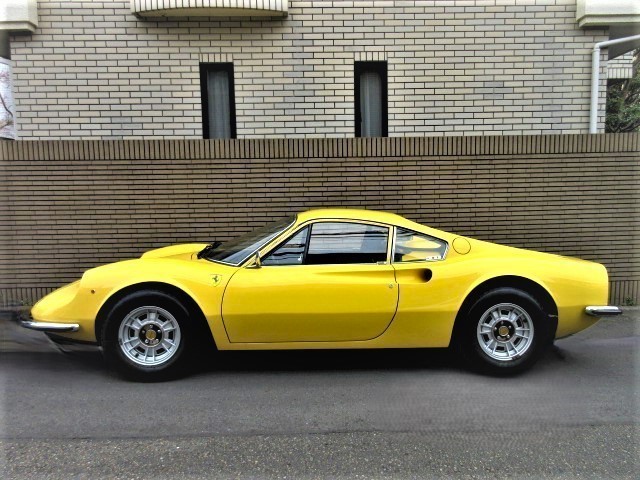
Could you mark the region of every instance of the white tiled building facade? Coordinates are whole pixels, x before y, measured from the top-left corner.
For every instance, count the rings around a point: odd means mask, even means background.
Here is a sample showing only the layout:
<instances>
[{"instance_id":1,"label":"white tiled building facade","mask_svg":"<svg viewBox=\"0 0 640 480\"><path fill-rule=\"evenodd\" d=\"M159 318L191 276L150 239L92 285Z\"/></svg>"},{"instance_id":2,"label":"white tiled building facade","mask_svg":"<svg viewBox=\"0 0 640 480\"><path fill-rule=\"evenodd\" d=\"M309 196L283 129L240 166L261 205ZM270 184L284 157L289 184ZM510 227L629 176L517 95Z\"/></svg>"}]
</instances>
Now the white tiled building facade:
<instances>
[{"instance_id":1,"label":"white tiled building facade","mask_svg":"<svg viewBox=\"0 0 640 480\"><path fill-rule=\"evenodd\" d=\"M202 62L233 62L236 134L238 138L277 137L354 137L354 61L387 61L388 136L574 133L587 133L589 118L591 51L594 43L609 39L607 28L580 29L576 20L576 0L373 1L289 1L287 16L217 17L136 17L129 1L37 1L38 23L34 33L11 36L11 50L19 139L203 138L200 68ZM606 78L601 77L601 126ZM602 56L602 72L606 71L606 48Z\"/></svg>"},{"instance_id":2,"label":"white tiled building facade","mask_svg":"<svg viewBox=\"0 0 640 480\"><path fill-rule=\"evenodd\" d=\"M631 78L634 74L634 69L637 68L634 62L634 52L629 52L625 54L609 61L607 65L607 79L626 79Z\"/></svg>"}]
</instances>

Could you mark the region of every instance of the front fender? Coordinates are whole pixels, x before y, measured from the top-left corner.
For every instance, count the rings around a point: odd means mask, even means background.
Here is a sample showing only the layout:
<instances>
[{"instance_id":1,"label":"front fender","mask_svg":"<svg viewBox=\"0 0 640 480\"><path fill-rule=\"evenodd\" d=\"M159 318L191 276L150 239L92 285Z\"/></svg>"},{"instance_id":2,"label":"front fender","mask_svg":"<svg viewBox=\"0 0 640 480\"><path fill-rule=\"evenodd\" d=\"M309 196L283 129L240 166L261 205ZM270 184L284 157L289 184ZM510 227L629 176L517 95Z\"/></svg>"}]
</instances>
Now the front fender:
<instances>
[{"instance_id":1,"label":"front fender","mask_svg":"<svg viewBox=\"0 0 640 480\"><path fill-rule=\"evenodd\" d=\"M185 261L172 259L152 258L141 258L107 265L88 270L79 281L52 292L37 303L32 310L32 316L38 321L55 321L69 323L78 323L80 327L77 332L63 334L70 339L92 342L96 342L95 325L98 314L105 304L115 295L138 284L155 283L162 283L179 289L191 298L203 313L215 337L221 323L220 307L225 286L234 272L234 268L205 261Z\"/></svg>"}]
</instances>

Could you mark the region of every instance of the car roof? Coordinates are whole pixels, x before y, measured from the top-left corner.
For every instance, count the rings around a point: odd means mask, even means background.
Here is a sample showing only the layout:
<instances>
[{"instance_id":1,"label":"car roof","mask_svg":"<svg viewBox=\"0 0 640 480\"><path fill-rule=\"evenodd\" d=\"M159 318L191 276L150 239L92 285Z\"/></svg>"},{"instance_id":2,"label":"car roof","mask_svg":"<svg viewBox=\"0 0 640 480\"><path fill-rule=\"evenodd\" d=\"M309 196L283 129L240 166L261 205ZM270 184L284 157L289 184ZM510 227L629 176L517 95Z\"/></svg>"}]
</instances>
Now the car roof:
<instances>
[{"instance_id":1,"label":"car roof","mask_svg":"<svg viewBox=\"0 0 640 480\"><path fill-rule=\"evenodd\" d=\"M457 235L420 224L394 213L389 212L372 210L351 208L321 208L302 212L297 215L297 224L303 223L310 220L323 219L338 219L361 220L397 226L424 233L449 241L456 237Z\"/></svg>"},{"instance_id":2,"label":"car roof","mask_svg":"<svg viewBox=\"0 0 640 480\"><path fill-rule=\"evenodd\" d=\"M311 210L299 213L298 218L300 222L316 219L347 219L371 221L394 225L407 225L415 223L399 215L389 212L362 209L340 208L325 208Z\"/></svg>"}]
</instances>

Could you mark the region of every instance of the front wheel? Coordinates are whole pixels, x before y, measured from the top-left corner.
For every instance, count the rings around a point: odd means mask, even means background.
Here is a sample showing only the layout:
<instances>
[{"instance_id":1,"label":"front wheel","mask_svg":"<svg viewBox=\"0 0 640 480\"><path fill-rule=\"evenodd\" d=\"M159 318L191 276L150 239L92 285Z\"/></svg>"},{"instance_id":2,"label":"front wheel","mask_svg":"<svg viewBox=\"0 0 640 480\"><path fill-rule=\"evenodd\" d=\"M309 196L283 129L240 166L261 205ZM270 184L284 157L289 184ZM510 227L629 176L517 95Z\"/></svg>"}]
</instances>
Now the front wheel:
<instances>
[{"instance_id":1,"label":"front wheel","mask_svg":"<svg viewBox=\"0 0 640 480\"><path fill-rule=\"evenodd\" d=\"M103 352L108 363L123 376L137 381L156 381L169 379L182 373L186 364L188 353L187 347L191 337L189 313L178 300L163 292L153 291L141 291L124 298L113 308L108 317L103 330Z\"/></svg>"},{"instance_id":2,"label":"front wheel","mask_svg":"<svg viewBox=\"0 0 640 480\"><path fill-rule=\"evenodd\" d=\"M525 291L509 288L500 288L488 292L475 302L469 311L463 326L462 337L460 344L462 354L470 367L494 375L505 375L518 373L531 367L540 357L553 340L553 334L548 316L537 301Z\"/></svg>"}]
</instances>

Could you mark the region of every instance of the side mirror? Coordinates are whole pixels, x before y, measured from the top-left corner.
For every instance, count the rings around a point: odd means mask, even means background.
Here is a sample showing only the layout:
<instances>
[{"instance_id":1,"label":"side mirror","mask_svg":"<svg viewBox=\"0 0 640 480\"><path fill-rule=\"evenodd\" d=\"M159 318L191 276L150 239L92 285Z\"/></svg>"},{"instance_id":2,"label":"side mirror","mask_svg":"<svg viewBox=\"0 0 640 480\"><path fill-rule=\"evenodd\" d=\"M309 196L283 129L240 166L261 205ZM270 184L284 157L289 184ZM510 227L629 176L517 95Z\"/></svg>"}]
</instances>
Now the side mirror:
<instances>
[{"instance_id":1,"label":"side mirror","mask_svg":"<svg viewBox=\"0 0 640 480\"><path fill-rule=\"evenodd\" d=\"M246 268L257 269L261 268L261 263L260 256L259 252L255 252L253 259L253 261Z\"/></svg>"}]
</instances>

